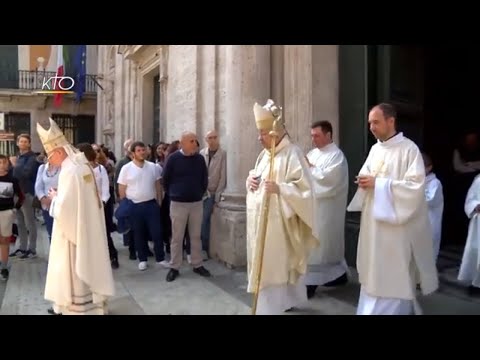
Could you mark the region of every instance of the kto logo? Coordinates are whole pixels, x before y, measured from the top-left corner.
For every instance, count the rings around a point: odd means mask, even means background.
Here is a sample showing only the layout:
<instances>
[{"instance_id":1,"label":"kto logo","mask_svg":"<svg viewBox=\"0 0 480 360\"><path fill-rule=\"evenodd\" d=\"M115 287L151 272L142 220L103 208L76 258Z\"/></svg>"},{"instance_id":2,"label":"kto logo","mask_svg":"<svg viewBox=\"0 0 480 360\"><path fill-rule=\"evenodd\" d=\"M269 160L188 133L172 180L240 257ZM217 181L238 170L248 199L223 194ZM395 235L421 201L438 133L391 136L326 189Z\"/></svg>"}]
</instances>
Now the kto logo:
<instances>
[{"instance_id":1,"label":"kto logo","mask_svg":"<svg viewBox=\"0 0 480 360\"><path fill-rule=\"evenodd\" d=\"M56 75L48 78L44 77L43 80L42 89L35 92L37 93L44 94L69 94L74 93L73 89L75 84L74 79L68 76L56 76Z\"/></svg>"}]
</instances>

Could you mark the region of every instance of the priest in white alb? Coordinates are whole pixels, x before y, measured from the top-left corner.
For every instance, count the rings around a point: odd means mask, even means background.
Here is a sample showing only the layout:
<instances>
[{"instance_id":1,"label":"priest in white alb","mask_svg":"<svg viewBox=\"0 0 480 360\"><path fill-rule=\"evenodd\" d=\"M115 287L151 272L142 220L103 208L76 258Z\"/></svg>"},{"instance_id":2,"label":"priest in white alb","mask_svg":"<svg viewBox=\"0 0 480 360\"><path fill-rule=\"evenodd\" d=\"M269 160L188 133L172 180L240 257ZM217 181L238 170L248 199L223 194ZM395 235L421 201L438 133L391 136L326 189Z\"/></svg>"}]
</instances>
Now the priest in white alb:
<instances>
[{"instance_id":1,"label":"priest in white alb","mask_svg":"<svg viewBox=\"0 0 480 360\"><path fill-rule=\"evenodd\" d=\"M107 300L114 295L114 284L107 243L103 207L96 184L94 173L83 153L74 148L66 139L57 124L50 118L50 127L47 131L38 123L37 130L50 164L61 167L58 183L58 189L50 189L48 195L51 201L50 214L54 219L45 290L45 298L53 303L53 308L48 311L52 314L75 315L107 315Z\"/></svg>"},{"instance_id":2,"label":"priest in white alb","mask_svg":"<svg viewBox=\"0 0 480 360\"><path fill-rule=\"evenodd\" d=\"M468 235L460 268L458 278L459 280L467 285L470 295L480 295L480 220L480 175L477 175L474 180L468 191L464 207L466 215L470 220L468 231Z\"/></svg>"},{"instance_id":3,"label":"priest in white alb","mask_svg":"<svg viewBox=\"0 0 480 360\"><path fill-rule=\"evenodd\" d=\"M443 187L433 170L433 163L431 158L427 153L422 153L426 174L425 195L427 203L429 218L432 230L435 264L437 261L440 249L442 230L442 224L444 205Z\"/></svg>"},{"instance_id":4,"label":"priest in white alb","mask_svg":"<svg viewBox=\"0 0 480 360\"><path fill-rule=\"evenodd\" d=\"M273 177L269 179L271 152L271 134L275 120L282 117L278 115L281 111L270 99L265 106L254 104L254 114L260 142L264 148L258 157L254 169L250 171L246 184L247 188L247 249L248 271L248 292L254 293L256 289L258 271L262 262L256 315L274 315L306 304L307 300L304 279L307 269L308 258L311 250L319 244L319 236L313 227L315 206L312 189L313 182L307 161L301 149L290 141L282 120L278 124L274 157ZM270 199L268 212L264 209L268 198ZM264 244L263 258L260 259L262 244ZM265 238L262 228L266 225Z\"/></svg>"},{"instance_id":5,"label":"priest in white alb","mask_svg":"<svg viewBox=\"0 0 480 360\"><path fill-rule=\"evenodd\" d=\"M314 182L314 191L317 210L314 225L321 236L322 245L313 250L309 259L308 272L305 278L308 299L313 297L318 286L332 287L346 284L348 280L347 274L348 270L344 255L345 247L345 219L348 191L348 165L344 154L332 140L333 129L331 123L327 121L319 121L312 124L311 129L312 144L316 147L310 151L307 156Z\"/></svg>"},{"instance_id":6,"label":"priest in white alb","mask_svg":"<svg viewBox=\"0 0 480 360\"><path fill-rule=\"evenodd\" d=\"M371 132L377 139L357 177L358 189L348 208L349 211L362 211L357 256L357 268L361 287L357 315L401 315L420 314L421 310L416 299L416 289L419 284L423 294L430 294L438 288L438 276L434 260L432 234L425 196L425 170L422 155L416 144L396 131L396 111L392 105L383 103L376 106L370 111L368 120Z\"/></svg>"}]
</instances>

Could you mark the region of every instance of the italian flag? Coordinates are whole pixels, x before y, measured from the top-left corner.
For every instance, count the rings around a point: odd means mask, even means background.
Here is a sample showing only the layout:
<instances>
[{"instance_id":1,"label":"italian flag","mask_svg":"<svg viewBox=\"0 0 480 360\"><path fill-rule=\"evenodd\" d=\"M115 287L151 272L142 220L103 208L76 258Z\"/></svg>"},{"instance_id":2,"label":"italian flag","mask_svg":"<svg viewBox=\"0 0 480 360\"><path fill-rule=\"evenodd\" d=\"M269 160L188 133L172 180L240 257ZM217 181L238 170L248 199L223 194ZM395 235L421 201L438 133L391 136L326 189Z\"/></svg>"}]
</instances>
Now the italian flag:
<instances>
[{"instance_id":1,"label":"italian flag","mask_svg":"<svg viewBox=\"0 0 480 360\"><path fill-rule=\"evenodd\" d=\"M65 61L63 51L64 53L64 46L62 45L57 45L57 62L56 75L57 77L62 76L64 76L65 72ZM56 107L60 107L62 103L63 98L63 94L57 92L54 96L54 106ZM59 81L57 80L54 90L61 90L59 87Z\"/></svg>"}]
</instances>

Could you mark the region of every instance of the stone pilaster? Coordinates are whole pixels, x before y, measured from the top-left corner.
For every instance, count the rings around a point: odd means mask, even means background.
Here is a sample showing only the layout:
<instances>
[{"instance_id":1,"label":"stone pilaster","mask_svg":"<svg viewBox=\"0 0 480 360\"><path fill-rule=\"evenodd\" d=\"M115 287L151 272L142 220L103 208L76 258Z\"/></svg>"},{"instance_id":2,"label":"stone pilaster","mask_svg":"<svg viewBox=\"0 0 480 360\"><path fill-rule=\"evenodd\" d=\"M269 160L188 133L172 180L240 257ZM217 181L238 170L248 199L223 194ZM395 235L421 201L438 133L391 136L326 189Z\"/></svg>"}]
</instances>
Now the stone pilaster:
<instances>
[{"instance_id":1,"label":"stone pilaster","mask_svg":"<svg viewBox=\"0 0 480 360\"><path fill-rule=\"evenodd\" d=\"M98 45L97 69L97 73L99 81L104 89L97 88L97 112L96 117L95 140L96 143L101 143L103 140L103 124L105 116L105 83L106 63L108 59L107 50L107 45Z\"/></svg>"},{"instance_id":2,"label":"stone pilaster","mask_svg":"<svg viewBox=\"0 0 480 360\"><path fill-rule=\"evenodd\" d=\"M284 49L284 45L272 45L271 48L271 94L273 100L281 106L284 106L284 57L285 53Z\"/></svg>"},{"instance_id":3,"label":"stone pilaster","mask_svg":"<svg viewBox=\"0 0 480 360\"><path fill-rule=\"evenodd\" d=\"M313 120L327 120L332 123L334 140L338 145L339 137L339 83L338 60L338 45L313 45L312 50L313 76L313 113Z\"/></svg>"},{"instance_id":4,"label":"stone pilaster","mask_svg":"<svg viewBox=\"0 0 480 360\"><path fill-rule=\"evenodd\" d=\"M285 96L284 113L287 130L294 142L305 148L310 144L308 126L312 121L313 101L312 96L313 92L312 65L312 45L284 45L285 57L285 69L284 73L285 77Z\"/></svg>"},{"instance_id":5,"label":"stone pilaster","mask_svg":"<svg viewBox=\"0 0 480 360\"><path fill-rule=\"evenodd\" d=\"M245 181L249 171L253 166L260 150L253 114L253 104L257 102L263 104L270 96L271 92L270 45L255 46L251 45L245 46L231 45L226 48L226 104L225 124L228 141L224 145L227 155L227 187L222 200L216 207L212 220L212 225L211 244L211 255L232 266L246 266L246 244Z\"/></svg>"},{"instance_id":6,"label":"stone pilaster","mask_svg":"<svg viewBox=\"0 0 480 360\"><path fill-rule=\"evenodd\" d=\"M159 77L160 85L160 139L164 141L168 141L167 136L167 105L166 107L167 101L168 79L168 63L169 45L163 45L160 49L160 78Z\"/></svg>"},{"instance_id":7,"label":"stone pilaster","mask_svg":"<svg viewBox=\"0 0 480 360\"><path fill-rule=\"evenodd\" d=\"M330 120L334 129L334 139L338 139L338 57L336 45L284 45L285 102L284 111L287 128L294 141L306 150L311 147L310 132L310 126L313 121L322 120Z\"/></svg>"},{"instance_id":8,"label":"stone pilaster","mask_svg":"<svg viewBox=\"0 0 480 360\"><path fill-rule=\"evenodd\" d=\"M169 123L167 129L166 138L170 141L178 139L183 131L191 131L195 132L197 128L198 102L198 73L199 47L204 45L170 45L168 52L168 74L167 105L167 118ZM165 106L164 103L159 106Z\"/></svg>"},{"instance_id":9,"label":"stone pilaster","mask_svg":"<svg viewBox=\"0 0 480 360\"><path fill-rule=\"evenodd\" d=\"M199 77L199 91L198 95L199 99L198 104L198 119L200 120L197 124L197 136L202 139L201 143L204 144L203 139L207 132L215 128L215 113L216 103L215 105L216 95L215 89L216 83L216 51L217 45L202 45L199 49L200 61L196 63L200 68L198 69Z\"/></svg>"}]
</instances>

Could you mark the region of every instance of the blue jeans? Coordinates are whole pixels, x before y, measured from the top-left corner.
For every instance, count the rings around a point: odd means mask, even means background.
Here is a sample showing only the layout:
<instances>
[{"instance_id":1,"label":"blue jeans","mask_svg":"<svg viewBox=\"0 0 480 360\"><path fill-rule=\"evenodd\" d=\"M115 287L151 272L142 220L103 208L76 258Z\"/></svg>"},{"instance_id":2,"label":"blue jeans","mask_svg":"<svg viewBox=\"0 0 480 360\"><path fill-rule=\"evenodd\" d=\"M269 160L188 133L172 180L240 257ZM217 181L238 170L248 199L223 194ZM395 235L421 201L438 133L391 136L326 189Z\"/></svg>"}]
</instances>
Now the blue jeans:
<instances>
[{"instance_id":1,"label":"blue jeans","mask_svg":"<svg viewBox=\"0 0 480 360\"><path fill-rule=\"evenodd\" d=\"M51 241L51 240L53 224L54 219L50 216L48 211L42 209L43 219L44 219L48 235L49 241L50 243Z\"/></svg>"},{"instance_id":2,"label":"blue jeans","mask_svg":"<svg viewBox=\"0 0 480 360\"><path fill-rule=\"evenodd\" d=\"M156 200L133 204L131 219L132 227L136 250L137 250L139 261L143 262L147 260L148 257L146 243L148 236L153 240L155 257L157 262L163 261L165 257L162 234L162 229L160 221L160 207ZM148 231L148 235L144 232Z\"/></svg>"},{"instance_id":3,"label":"blue jeans","mask_svg":"<svg viewBox=\"0 0 480 360\"><path fill-rule=\"evenodd\" d=\"M213 193L208 198L203 201L203 216L201 232L201 236L202 246L203 250L208 253L209 249L210 236L211 222L211 217L213 209L215 202L215 194Z\"/></svg>"}]
</instances>

